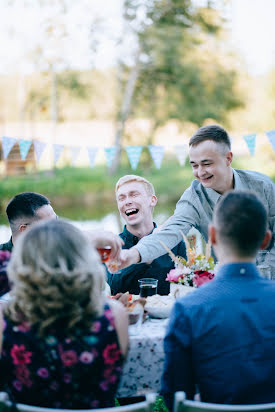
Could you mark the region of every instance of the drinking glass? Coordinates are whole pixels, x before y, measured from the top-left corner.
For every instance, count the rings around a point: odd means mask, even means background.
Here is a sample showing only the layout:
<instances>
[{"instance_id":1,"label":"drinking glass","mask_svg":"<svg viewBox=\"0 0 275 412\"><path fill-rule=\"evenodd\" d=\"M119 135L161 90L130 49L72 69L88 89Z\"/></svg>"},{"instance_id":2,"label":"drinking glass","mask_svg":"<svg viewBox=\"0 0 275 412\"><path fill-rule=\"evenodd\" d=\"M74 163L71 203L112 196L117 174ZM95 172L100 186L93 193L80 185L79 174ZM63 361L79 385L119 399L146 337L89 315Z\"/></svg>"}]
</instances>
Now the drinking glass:
<instances>
[{"instance_id":1,"label":"drinking glass","mask_svg":"<svg viewBox=\"0 0 275 412\"><path fill-rule=\"evenodd\" d=\"M139 280L138 279L140 291L140 297L145 297L143 298L157 294L157 291L158 279L150 278L143 278Z\"/></svg>"},{"instance_id":2,"label":"drinking glass","mask_svg":"<svg viewBox=\"0 0 275 412\"><path fill-rule=\"evenodd\" d=\"M101 261L104 263L108 261L111 253L111 246L107 246L102 248L97 248L97 250L101 257Z\"/></svg>"},{"instance_id":3,"label":"drinking glass","mask_svg":"<svg viewBox=\"0 0 275 412\"><path fill-rule=\"evenodd\" d=\"M143 306L141 304L137 304L134 308L132 312L128 312L129 320L128 332L130 336L135 336L140 334L140 330L141 328L144 310Z\"/></svg>"}]
</instances>

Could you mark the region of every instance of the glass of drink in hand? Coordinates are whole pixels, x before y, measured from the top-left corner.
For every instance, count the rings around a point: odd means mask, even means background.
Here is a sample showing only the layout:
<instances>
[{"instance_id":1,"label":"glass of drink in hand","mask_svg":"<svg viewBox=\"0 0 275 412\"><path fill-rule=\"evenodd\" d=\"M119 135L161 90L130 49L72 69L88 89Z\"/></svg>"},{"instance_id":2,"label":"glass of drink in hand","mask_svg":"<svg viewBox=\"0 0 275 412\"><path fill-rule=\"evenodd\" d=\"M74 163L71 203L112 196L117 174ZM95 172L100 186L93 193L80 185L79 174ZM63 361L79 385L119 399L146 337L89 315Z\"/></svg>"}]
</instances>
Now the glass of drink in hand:
<instances>
[{"instance_id":1,"label":"glass of drink in hand","mask_svg":"<svg viewBox=\"0 0 275 412\"><path fill-rule=\"evenodd\" d=\"M104 263L108 261L111 253L111 246L107 246L102 248L97 248L97 250L101 257L101 261Z\"/></svg>"},{"instance_id":2,"label":"glass of drink in hand","mask_svg":"<svg viewBox=\"0 0 275 412\"><path fill-rule=\"evenodd\" d=\"M138 279L140 290L140 297L144 297L145 298L149 296L155 295L157 292L157 288L158 280L153 278L143 278L139 280Z\"/></svg>"}]
</instances>

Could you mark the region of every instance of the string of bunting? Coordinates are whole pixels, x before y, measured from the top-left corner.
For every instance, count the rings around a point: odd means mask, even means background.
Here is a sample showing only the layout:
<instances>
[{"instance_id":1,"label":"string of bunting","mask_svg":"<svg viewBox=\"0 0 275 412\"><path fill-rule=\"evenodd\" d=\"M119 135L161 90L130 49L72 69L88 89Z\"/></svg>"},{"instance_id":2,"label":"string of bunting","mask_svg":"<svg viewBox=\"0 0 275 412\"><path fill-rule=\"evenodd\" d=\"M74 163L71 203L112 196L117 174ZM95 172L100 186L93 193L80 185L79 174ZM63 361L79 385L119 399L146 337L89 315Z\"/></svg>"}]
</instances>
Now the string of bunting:
<instances>
[{"instance_id":1,"label":"string of bunting","mask_svg":"<svg viewBox=\"0 0 275 412\"><path fill-rule=\"evenodd\" d=\"M31 146L33 144L36 159L38 164L48 144L37 140L27 140L20 138L2 136L2 141L3 159L7 159L14 145L18 142L20 154L22 160L26 159ZM127 146L124 148L126 152L132 169L135 170L138 166L141 154L144 146L138 145L134 146ZM160 145L149 145L148 149L156 168L160 170L162 163L165 152L165 147ZM187 144L183 144L174 146L174 151L181 167L185 164L188 153L188 149ZM242 137L246 143L251 156L255 156L256 139L257 133L245 135ZM115 146L105 147L104 149L107 167L111 167L116 155L117 147ZM59 160L66 145L58 144L51 144L53 152L53 160L55 167ZM97 154L99 150L99 147L91 147L85 147L87 151L91 168L94 167ZM69 146L72 165L76 165L81 148L80 146ZM266 135L274 151L275 151L275 130L266 131Z\"/></svg>"}]
</instances>

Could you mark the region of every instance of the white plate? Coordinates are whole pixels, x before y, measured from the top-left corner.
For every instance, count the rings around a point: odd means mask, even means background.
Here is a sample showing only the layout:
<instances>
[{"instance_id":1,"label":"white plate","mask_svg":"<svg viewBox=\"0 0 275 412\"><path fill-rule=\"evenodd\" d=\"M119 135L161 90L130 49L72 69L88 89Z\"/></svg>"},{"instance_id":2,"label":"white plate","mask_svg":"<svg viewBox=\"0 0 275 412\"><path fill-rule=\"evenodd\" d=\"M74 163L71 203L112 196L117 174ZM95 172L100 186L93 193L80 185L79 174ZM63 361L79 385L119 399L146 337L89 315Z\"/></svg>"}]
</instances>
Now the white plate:
<instances>
[{"instance_id":1,"label":"white plate","mask_svg":"<svg viewBox=\"0 0 275 412\"><path fill-rule=\"evenodd\" d=\"M145 306L145 309L151 317L161 319L168 318L172 309L173 305L175 301L171 296L166 296L154 295L152 296L147 298L147 302Z\"/></svg>"}]
</instances>

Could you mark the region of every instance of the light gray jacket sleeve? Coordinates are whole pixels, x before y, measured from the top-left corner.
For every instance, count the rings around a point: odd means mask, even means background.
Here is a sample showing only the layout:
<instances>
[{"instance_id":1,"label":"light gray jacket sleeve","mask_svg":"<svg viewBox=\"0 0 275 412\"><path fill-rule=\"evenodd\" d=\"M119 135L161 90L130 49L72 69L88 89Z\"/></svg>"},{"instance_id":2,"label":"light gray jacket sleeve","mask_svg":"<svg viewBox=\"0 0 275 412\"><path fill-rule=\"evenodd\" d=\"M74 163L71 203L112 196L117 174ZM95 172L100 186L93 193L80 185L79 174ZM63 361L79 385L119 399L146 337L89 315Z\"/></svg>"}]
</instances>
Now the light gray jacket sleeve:
<instances>
[{"instance_id":1,"label":"light gray jacket sleeve","mask_svg":"<svg viewBox=\"0 0 275 412\"><path fill-rule=\"evenodd\" d=\"M142 238L135 247L138 250L141 257L141 262L147 262L155 259L168 252L163 247L160 242L162 242L171 249L177 245L182 239L181 231L186 235L193 226L197 228L200 218L198 210L196 206L197 199L190 186L184 193L178 202L173 216L168 221L164 228L163 228L158 232Z\"/></svg>"}]
</instances>

